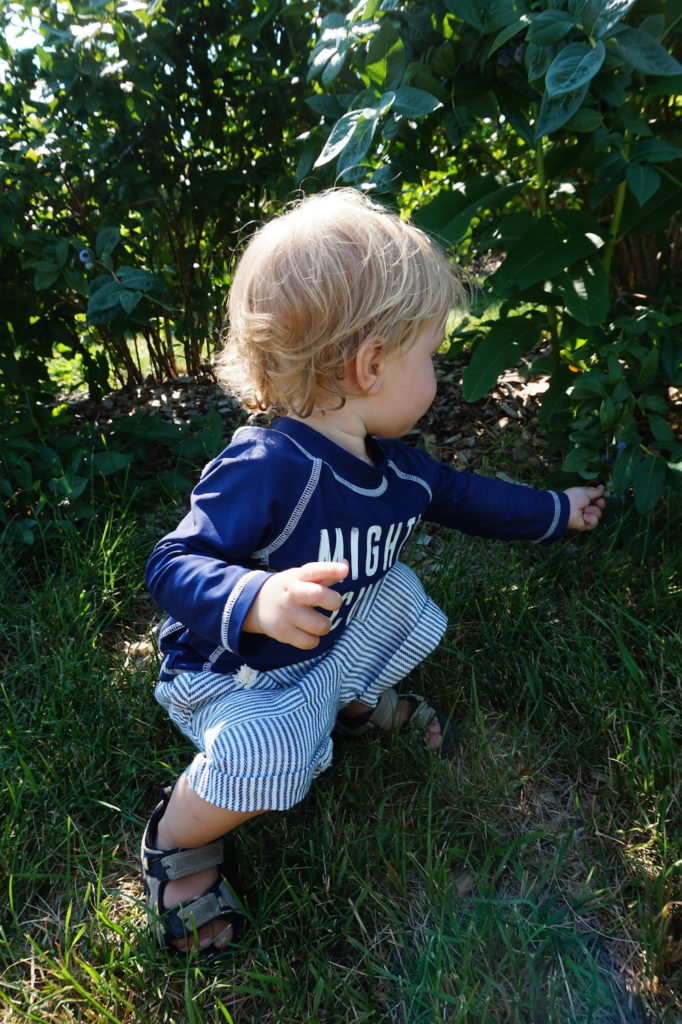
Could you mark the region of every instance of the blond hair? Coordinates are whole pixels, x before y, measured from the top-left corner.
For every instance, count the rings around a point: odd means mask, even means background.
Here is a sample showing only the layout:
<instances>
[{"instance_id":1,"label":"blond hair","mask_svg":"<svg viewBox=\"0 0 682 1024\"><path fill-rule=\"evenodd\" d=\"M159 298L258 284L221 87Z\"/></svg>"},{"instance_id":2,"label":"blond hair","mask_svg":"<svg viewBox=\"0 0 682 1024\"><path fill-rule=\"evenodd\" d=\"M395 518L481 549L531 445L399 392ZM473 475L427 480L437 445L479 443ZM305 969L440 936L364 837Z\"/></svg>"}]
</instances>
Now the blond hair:
<instances>
[{"instance_id":1,"label":"blond hair","mask_svg":"<svg viewBox=\"0 0 682 1024\"><path fill-rule=\"evenodd\" d=\"M422 231L368 200L353 188L326 191L296 203L284 214L270 221L253 235L237 266L229 296L227 333L224 347L216 359L216 375L221 384L240 398L247 408L291 413L307 418L327 395L337 398L341 406L348 394L343 384L346 368L366 338L381 337L386 354L410 342L422 323L434 317L444 318L449 310L464 299L464 290L450 262Z\"/></svg>"}]
</instances>

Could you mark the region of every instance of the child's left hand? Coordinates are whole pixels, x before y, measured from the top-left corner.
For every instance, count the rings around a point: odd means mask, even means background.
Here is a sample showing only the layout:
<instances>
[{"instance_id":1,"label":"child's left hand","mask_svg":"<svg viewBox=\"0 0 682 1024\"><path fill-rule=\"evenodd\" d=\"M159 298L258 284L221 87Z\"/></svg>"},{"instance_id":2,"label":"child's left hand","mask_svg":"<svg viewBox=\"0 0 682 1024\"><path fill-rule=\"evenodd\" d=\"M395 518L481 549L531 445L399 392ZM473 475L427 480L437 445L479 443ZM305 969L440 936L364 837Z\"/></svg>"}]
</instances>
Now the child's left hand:
<instances>
[{"instance_id":1,"label":"child's left hand","mask_svg":"<svg viewBox=\"0 0 682 1024\"><path fill-rule=\"evenodd\" d=\"M586 531L593 530L598 525L606 502L603 496L605 491L604 485L596 486L574 487L566 489L564 493L568 496L570 504L570 511L567 528L579 531Z\"/></svg>"}]
</instances>

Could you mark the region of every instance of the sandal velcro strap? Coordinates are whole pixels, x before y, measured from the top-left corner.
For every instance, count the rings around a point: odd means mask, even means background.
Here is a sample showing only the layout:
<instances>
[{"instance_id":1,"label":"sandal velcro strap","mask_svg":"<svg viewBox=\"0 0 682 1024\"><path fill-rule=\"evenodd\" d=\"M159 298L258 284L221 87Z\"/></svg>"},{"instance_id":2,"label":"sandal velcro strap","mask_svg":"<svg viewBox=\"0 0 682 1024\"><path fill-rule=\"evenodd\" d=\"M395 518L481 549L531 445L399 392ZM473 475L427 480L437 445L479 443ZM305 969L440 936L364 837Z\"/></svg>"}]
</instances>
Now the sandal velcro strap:
<instances>
[{"instance_id":1,"label":"sandal velcro strap","mask_svg":"<svg viewBox=\"0 0 682 1024\"><path fill-rule=\"evenodd\" d=\"M166 930L166 940L180 939L200 929L203 925L220 918L233 921L233 931L236 931L234 915L243 916L243 908L229 884L223 879L204 894L159 914L159 921Z\"/></svg>"},{"instance_id":2,"label":"sandal velcro strap","mask_svg":"<svg viewBox=\"0 0 682 1024\"><path fill-rule=\"evenodd\" d=\"M220 879L203 894L171 908L165 907L164 896L168 882L195 874L203 870L219 866L223 861L223 839L219 838L198 848L179 848L166 851L156 848L158 825L168 806L171 790L162 793L162 799L153 812L143 835L141 851L142 874L146 892L146 904L159 945L180 955L180 949L174 945L175 941L193 936L203 926L214 920L221 920L232 927L231 947L240 942L245 932L246 920L244 910L237 896L225 879ZM211 943L199 950L202 956L222 956L229 948L220 944Z\"/></svg>"},{"instance_id":3,"label":"sandal velcro strap","mask_svg":"<svg viewBox=\"0 0 682 1024\"><path fill-rule=\"evenodd\" d=\"M435 716L441 728L441 745L433 751L438 757L447 757L457 746L459 742L459 735L456 727L449 716L438 704L420 695L414 694L407 694L404 698L410 706L410 713L406 723L403 727L403 731L415 729L426 729Z\"/></svg>"},{"instance_id":4,"label":"sandal velcro strap","mask_svg":"<svg viewBox=\"0 0 682 1024\"><path fill-rule=\"evenodd\" d=\"M143 855L144 871L160 881L175 880L221 864L223 859L224 852L222 839L218 839L208 844L197 848L186 848L167 851L159 851L148 848L144 849Z\"/></svg>"},{"instance_id":5,"label":"sandal velcro strap","mask_svg":"<svg viewBox=\"0 0 682 1024\"><path fill-rule=\"evenodd\" d=\"M447 756L456 748L459 739L456 728L448 714L437 704L429 699L417 694L399 695L393 687L383 691L375 708L354 718L342 712L338 714L334 731L340 735L357 736L371 730L377 730L383 733L390 732L396 728L397 709L400 700L406 701L408 706L408 716L400 731L418 731L425 732L430 722L436 718L441 728L442 739L440 746L432 751L438 756Z\"/></svg>"}]
</instances>

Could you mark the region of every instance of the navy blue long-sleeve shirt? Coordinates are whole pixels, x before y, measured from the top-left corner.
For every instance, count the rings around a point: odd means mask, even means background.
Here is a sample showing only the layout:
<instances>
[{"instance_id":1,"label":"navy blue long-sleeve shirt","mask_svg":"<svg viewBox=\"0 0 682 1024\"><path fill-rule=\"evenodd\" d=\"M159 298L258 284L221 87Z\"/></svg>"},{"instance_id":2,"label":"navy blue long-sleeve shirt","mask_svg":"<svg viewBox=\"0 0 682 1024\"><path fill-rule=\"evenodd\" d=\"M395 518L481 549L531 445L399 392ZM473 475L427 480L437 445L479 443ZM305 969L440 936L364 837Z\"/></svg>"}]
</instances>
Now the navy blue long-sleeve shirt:
<instances>
[{"instance_id":1,"label":"navy blue long-sleeve shirt","mask_svg":"<svg viewBox=\"0 0 682 1024\"><path fill-rule=\"evenodd\" d=\"M334 644L356 605L395 563L404 545L422 519L490 539L550 541L564 533L569 515L568 496L462 472L432 460L426 453L394 440L368 438L368 450L375 464L366 463L302 422L280 417L270 429L240 428L226 449L207 466L191 497L191 510L176 528L156 545L147 567L147 585L156 602L171 616L161 629L162 679L186 670L234 672L244 663L262 671L320 656ZM313 651L304 651L262 635L241 632L254 598L269 574L315 561L334 561L348 559L349 576L335 586L344 599L340 611L331 613L332 628Z\"/></svg>"}]
</instances>

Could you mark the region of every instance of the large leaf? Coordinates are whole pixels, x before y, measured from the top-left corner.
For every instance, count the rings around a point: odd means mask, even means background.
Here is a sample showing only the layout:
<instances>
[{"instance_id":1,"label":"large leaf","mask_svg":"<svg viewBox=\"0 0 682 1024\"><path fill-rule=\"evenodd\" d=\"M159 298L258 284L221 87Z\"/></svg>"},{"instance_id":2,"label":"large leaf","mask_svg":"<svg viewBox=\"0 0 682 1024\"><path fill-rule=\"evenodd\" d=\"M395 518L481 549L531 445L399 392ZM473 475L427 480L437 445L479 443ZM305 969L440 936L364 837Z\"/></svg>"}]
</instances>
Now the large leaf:
<instances>
[{"instance_id":1,"label":"large leaf","mask_svg":"<svg viewBox=\"0 0 682 1024\"><path fill-rule=\"evenodd\" d=\"M632 484L633 472L640 458L640 450L638 445L630 444L620 448L615 461L612 472L612 485L614 493L621 498Z\"/></svg>"},{"instance_id":2,"label":"large leaf","mask_svg":"<svg viewBox=\"0 0 682 1024\"><path fill-rule=\"evenodd\" d=\"M116 275L122 283L128 288L143 291L152 291L161 287L161 282L151 273L142 269L128 266L122 266L116 270Z\"/></svg>"},{"instance_id":3,"label":"large leaf","mask_svg":"<svg viewBox=\"0 0 682 1024\"><path fill-rule=\"evenodd\" d=\"M322 19L320 35L311 55L308 76L309 80L319 76L324 86L329 87L341 71L347 59L353 38L349 34L345 16L339 13L332 13Z\"/></svg>"},{"instance_id":4,"label":"large leaf","mask_svg":"<svg viewBox=\"0 0 682 1024\"><path fill-rule=\"evenodd\" d=\"M511 39L518 35L522 31L527 28L530 18L525 14L501 28L490 44L485 56L488 59Z\"/></svg>"},{"instance_id":5,"label":"large leaf","mask_svg":"<svg viewBox=\"0 0 682 1024\"><path fill-rule=\"evenodd\" d=\"M626 170L626 179L628 187L641 206L648 201L655 193L658 189L661 183L661 175L653 168L645 165L637 164L629 164Z\"/></svg>"},{"instance_id":6,"label":"large leaf","mask_svg":"<svg viewBox=\"0 0 682 1024\"><path fill-rule=\"evenodd\" d=\"M627 171L627 163L619 151L606 154L597 164L595 170L595 183L590 192L590 202L594 208L605 198L614 192L620 183L625 179Z\"/></svg>"},{"instance_id":7,"label":"large leaf","mask_svg":"<svg viewBox=\"0 0 682 1024\"><path fill-rule=\"evenodd\" d=\"M566 364L561 364L551 375L549 386L546 391L542 394L540 408L538 412L538 425L547 430L565 430L570 420L570 412L571 404L567 392L575 376Z\"/></svg>"},{"instance_id":8,"label":"large leaf","mask_svg":"<svg viewBox=\"0 0 682 1024\"><path fill-rule=\"evenodd\" d=\"M599 40L594 47L581 43L571 43L560 51L551 63L546 75L545 81L547 92L551 98L574 92L587 85L598 72L603 64L606 53L604 44Z\"/></svg>"},{"instance_id":9,"label":"large leaf","mask_svg":"<svg viewBox=\"0 0 682 1024\"><path fill-rule=\"evenodd\" d=\"M603 240L596 232L596 223L590 216L578 211L565 211L538 218L533 224L510 249L506 259L490 279L496 293L502 297L507 297L518 291L550 279L581 259L591 256L603 245Z\"/></svg>"},{"instance_id":10,"label":"large leaf","mask_svg":"<svg viewBox=\"0 0 682 1024\"><path fill-rule=\"evenodd\" d=\"M596 38L603 38L623 19L625 15L635 4L637 0L580 0L572 5L575 16L581 23L587 35Z\"/></svg>"},{"instance_id":11,"label":"large leaf","mask_svg":"<svg viewBox=\"0 0 682 1024\"><path fill-rule=\"evenodd\" d=\"M641 514L646 514L652 511L663 493L667 476L666 463L662 458L652 455L648 455L635 465L632 476L636 509Z\"/></svg>"},{"instance_id":12,"label":"large leaf","mask_svg":"<svg viewBox=\"0 0 682 1024\"><path fill-rule=\"evenodd\" d=\"M650 34L640 29L625 27L621 27L613 36L617 44L617 53L632 67L640 71L657 76L676 75L682 73L682 64L675 58Z\"/></svg>"},{"instance_id":13,"label":"large leaf","mask_svg":"<svg viewBox=\"0 0 682 1024\"><path fill-rule=\"evenodd\" d=\"M425 90L409 86L405 86L395 90L394 110L400 114L412 118L421 117L436 110L441 104L439 99Z\"/></svg>"},{"instance_id":14,"label":"large leaf","mask_svg":"<svg viewBox=\"0 0 682 1024\"><path fill-rule=\"evenodd\" d=\"M465 235L473 218L483 212L497 209L503 206L524 187L524 181L501 184L498 178L493 175L481 175L470 179L448 190L443 189L434 200L418 210L414 216L415 224L449 244L461 240Z\"/></svg>"},{"instance_id":15,"label":"large leaf","mask_svg":"<svg viewBox=\"0 0 682 1024\"><path fill-rule=\"evenodd\" d=\"M91 286L87 309L87 322L93 324L105 323L112 319L120 310L120 298L125 289L117 280L110 279L95 289L94 285L98 284L101 279L96 279Z\"/></svg>"},{"instance_id":16,"label":"large leaf","mask_svg":"<svg viewBox=\"0 0 682 1024\"><path fill-rule=\"evenodd\" d=\"M322 166L338 157L349 143L363 121L371 120L375 115L372 109L361 109L347 112L336 122L320 154L315 162L314 167Z\"/></svg>"},{"instance_id":17,"label":"large leaf","mask_svg":"<svg viewBox=\"0 0 682 1024\"><path fill-rule=\"evenodd\" d=\"M568 12L555 9L548 9L532 15L532 21L526 37L528 42L543 47L549 46L564 39L575 26L575 18Z\"/></svg>"},{"instance_id":18,"label":"large leaf","mask_svg":"<svg viewBox=\"0 0 682 1024\"><path fill-rule=\"evenodd\" d=\"M120 240L120 232L118 227L105 227L97 235L95 248L98 259L105 260L110 257Z\"/></svg>"},{"instance_id":19,"label":"large leaf","mask_svg":"<svg viewBox=\"0 0 682 1024\"><path fill-rule=\"evenodd\" d=\"M602 322L607 316L610 302L609 287L609 278L599 259L581 260L554 279L554 286L564 300L567 310L576 321L589 326L594 326Z\"/></svg>"},{"instance_id":20,"label":"large leaf","mask_svg":"<svg viewBox=\"0 0 682 1024\"><path fill-rule=\"evenodd\" d=\"M537 122L535 126L535 141L540 140L543 136L548 135L562 127L579 111L587 95L589 86L585 85L579 89L556 96L551 96L546 92L543 96Z\"/></svg>"},{"instance_id":21,"label":"large leaf","mask_svg":"<svg viewBox=\"0 0 682 1024\"><path fill-rule=\"evenodd\" d=\"M633 144L630 154L630 159L637 162L650 163L661 163L682 158L682 148L663 139L651 138L639 140Z\"/></svg>"},{"instance_id":22,"label":"large leaf","mask_svg":"<svg viewBox=\"0 0 682 1024\"><path fill-rule=\"evenodd\" d=\"M377 117L359 119L354 132L342 151L338 161L337 168L338 173L342 174L352 169L359 168L371 145L378 121Z\"/></svg>"},{"instance_id":23,"label":"large leaf","mask_svg":"<svg viewBox=\"0 0 682 1024\"><path fill-rule=\"evenodd\" d=\"M485 336L475 348L470 362L463 374L463 395L466 401L474 402L488 393L504 370L516 364L523 353L537 343L544 322L543 318L537 315L512 317L494 322Z\"/></svg>"},{"instance_id":24,"label":"large leaf","mask_svg":"<svg viewBox=\"0 0 682 1024\"><path fill-rule=\"evenodd\" d=\"M365 61L365 71L370 81L383 91L398 89L402 81L407 65L407 61L403 43L396 29L388 18L384 18L381 23L381 27L371 41L367 50Z\"/></svg>"},{"instance_id":25,"label":"large leaf","mask_svg":"<svg viewBox=\"0 0 682 1024\"><path fill-rule=\"evenodd\" d=\"M621 225L621 231L624 235L636 230L655 230L667 226L671 218L679 212L680 202L680 191L679 184L675 181L663 180L659 188L649 200L642 206L633 201L629 204L626 198Z\"/></svg>"},{"instance_id":26,"label":"large leaf","mask_svg":"<svg viewBox=\"0 0 682 1024\"><path fill-rule=\"evenodd\" d=\"M445 6L447 11L455 15L463 21L482 32L484 28L484 19L482 16L484 9L480 3L475 3L474 0L445 0Z\"/></svg>"}]
</instances>

